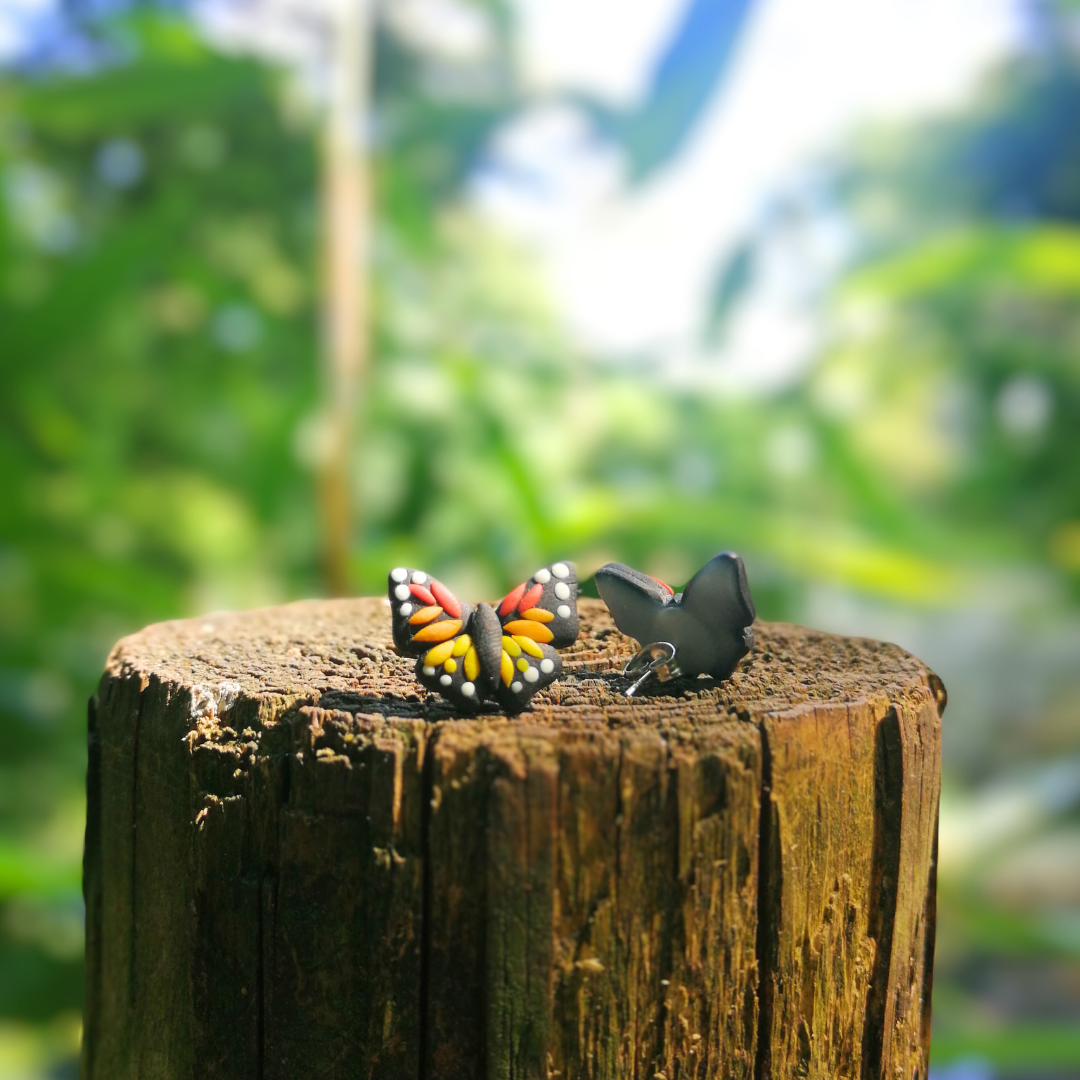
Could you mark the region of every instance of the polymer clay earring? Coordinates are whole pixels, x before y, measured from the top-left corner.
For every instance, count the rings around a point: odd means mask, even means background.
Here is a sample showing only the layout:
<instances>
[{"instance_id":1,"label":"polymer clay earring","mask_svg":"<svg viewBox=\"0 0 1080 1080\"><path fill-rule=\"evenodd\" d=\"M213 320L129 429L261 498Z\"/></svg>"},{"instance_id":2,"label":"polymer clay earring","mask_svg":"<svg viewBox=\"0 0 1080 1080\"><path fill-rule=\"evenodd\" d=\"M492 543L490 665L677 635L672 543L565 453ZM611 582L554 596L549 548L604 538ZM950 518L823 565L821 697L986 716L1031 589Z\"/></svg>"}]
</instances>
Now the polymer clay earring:
<instances>
[{"instance_id":1,"label":"polymer clay earring","mask_svg":"<svg viewBox=\"0 0 1080 1080\"><path fill-rule=\"evenodd\" d=\"M522 712L537 692L554 682L562 672L562 661L556 650L570 645L578 638L577 581L574 563L556 562L537 570L533 576L509 592L496 607L481 602L474 606L461 602L446 586L423 571L405 567L393 568L388 577L388 596L392 610L392 630L395 645L402 655L416 658L416 680L464 711L473 712L486 701L494 701L511 716Z\"/></svg>"},{"instance_id":2,"label":"polymer clay earring","mask_svg":"<svg viewBox=\"0 0 1080 1080\"><path fill-rule=\"evenodd\" d=\"M742 559L733 552L723 552L709 561L679 593L657 579L619 563L606 564L595 573L597 587L619 630L643 646L623 671L635 680L624 694L632 697L650 677L663 682L682 676L706 674L719 681L729 678L740 660L753 646L752 624L756 616Z\"/></svg>"}]
</instances>

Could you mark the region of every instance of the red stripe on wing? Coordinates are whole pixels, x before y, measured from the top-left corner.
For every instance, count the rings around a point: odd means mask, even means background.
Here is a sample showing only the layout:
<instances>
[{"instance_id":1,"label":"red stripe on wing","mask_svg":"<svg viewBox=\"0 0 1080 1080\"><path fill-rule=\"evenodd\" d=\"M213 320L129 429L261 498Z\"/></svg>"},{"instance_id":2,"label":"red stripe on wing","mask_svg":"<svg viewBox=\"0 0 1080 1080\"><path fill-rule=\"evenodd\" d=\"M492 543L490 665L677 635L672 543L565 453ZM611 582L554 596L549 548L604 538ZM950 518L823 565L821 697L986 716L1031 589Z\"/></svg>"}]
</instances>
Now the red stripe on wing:
<instances>
[{"instance_id":1,"label":"red stripe on wing","mask_svg":"<svg viewBox=\"0 0 1080 1080\"><path fill-rule=\"evenodd\" d=\"M543 585L537 583L520 599L517 606L519 611L524 611L535 607L541 598L543 591Z\"/></svg>"},{"instance_id":2,"label":"red stripe on wing","mask_svg":"<svg viewBox=\"0 0 1080 1080\"><path fill-rule=\"evenodd\" d=\"M667 584L659 579L654 577L651 575L646 575L653 580L669 593L669 595L674 595L674 591L672 587Z\"/></svg>"},{"instance_id":3,"label":"red stripe on wing","mask_svg":"<svg viewBox=\"0 0 1080 1080\"><path fill-rule=\"evenodd\" d=\"M439 605L443 607L446 612L454 618L460 617L462 609L460 601L440 582L433 579L431 583L431 591Z\"/></svg>"},{"instance_id":4,"label":"red stripe on wing","mask_svg":"<svg viewBox=\"0 0 1080 1080\"><path fill-rule=\"evenodd\" d=\"M411 584L409 587L411 593L419 599L423 601L427 606L434 606L436 602L435 598L430 591L418 584Z\"/></svg>"},{"instance_id":5,"label":"red stripe on wing","mask_svg":"<svg viewBox=\"0 0 1080 1080\"><path fill-rule=\"evenodd\" d=\"M518 603L525 592L525 583L522 583L505 596L498 609L498 616L504 616L508 614L517 607Z\"/></svg>"}]
</instances>

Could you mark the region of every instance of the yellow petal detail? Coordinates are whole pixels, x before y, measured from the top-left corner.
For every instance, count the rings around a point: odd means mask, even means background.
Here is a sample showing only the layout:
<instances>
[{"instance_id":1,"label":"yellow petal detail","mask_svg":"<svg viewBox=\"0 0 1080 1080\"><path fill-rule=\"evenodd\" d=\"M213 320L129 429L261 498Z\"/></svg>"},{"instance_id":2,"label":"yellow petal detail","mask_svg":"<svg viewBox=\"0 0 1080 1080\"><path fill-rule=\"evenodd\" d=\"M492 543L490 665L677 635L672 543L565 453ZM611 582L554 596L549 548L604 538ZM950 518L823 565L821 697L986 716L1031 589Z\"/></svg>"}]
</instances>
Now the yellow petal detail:
<instances>
[{"instance_id":1,"label":"yellow petal detail","mask_svg":"<svg viewBox=\"0 0 1080 1080\"><path fill-rule=\"evenodd\" d=\"M533 608L521 613L523 618L543 623L551 622L554 618L554 613L540 608Z\"/></svg>"},{"instance_id":2,"label":"yellow petal detail","mask_svg":"<svg viewBox=\"0 0 1080 1080\"><path fill-rule=\"evenodd\" d=\"M471 681L475 681L479 675L480 667L478 654L476 648L470 645L464 657L464 671L467 679Z\"/></svg>"},{"instance_id":3,"label":"yellow petal detail","mask_svg":"<svg viewBox=\"0 0 1080 1080\"><path fill-rule=\"evenodd\" d=\"M543 658L544 654L541 648L531 638L519 635L516 635L514 639L521 647L525 652L534 657L539 659Z\"/></svg>"},{"instance_id":4,"label":"yellow petal detail","mask_svg":"<svg viewBox=\"0 0 1080 1080\"><path fill-rule=\"evenodd\" d=\"M503 630L516 638L527 637L540 642L547 643L553 641L554 634L544 625L535 621L522 619L511 622L505 625Z\"/></svg>"},{"instance_id":5,"label":"yellow petal detail","mask_svg":"<svg viewBox=\"0 0 1080 1080\"><path fill-rule=\"evenodd\" d=\"M422 608L412 615L408 622L412 625L417 625L429 623L442 613L443 609L439 606L428 606Z\"/></svg>"},{"instance_id":6,"label":"yellow petal detail","mask_svg":"<svg viewBox=\"0 0 1080 1080\"><path fill-rule=\"evenodd\" d=\"M517 667L520 671L524 672L528 670L529 666L528 660L524 657L520 657L517 661Z\"/></svg>"},{"instance_id":7,"label":"yellow petal detail","mask_svg":"<svg viewBox=\"0 0 1080 1080\"><path fill-rule=\"evenodd\" d=\"M455 636L461 628L462 620L458 619L454 619L432 623L424 627L412 637L414 642L439 642L444 641Z\"/></svg>"},{"instance_id":8,"label":"yellow petal detail","mask_svg":"<svg viewBox=\"0 0 1080 1080\"><path fill-rule=\"evenodd\" d=\"M447 640L428 651L424 658L425 665L433 667L438 667L451 656L455 644L453 640Z\"/></svg>"},{"instance_id":9,"label":"yellow petal detail","mask_svg":"<svg viewBox=\"0 0 1080 1080\"><path fill-rule=\"evenodd\" d=\"M457 639L453 651L452 656L459 657L465 654L471 646L471 639L468 634L464 634Z\"/></svg>"},{"instance_id":10,"label":"yellow petal detail","mask_svg":"<svg viewBox=\"0 0 1080 1080\"><path fill-rule=\"evenodd\" d=\"M445 672L452 674L457 671L457 664L456 660L452 658L448 658L443 665Z\"/></svg>"},{"instance_id":11,"label":"yellow petal detail","mask_svg":"<svg viewBox=\"0 0 1080 1080\"><path fill-rule=\"evenodd\" d=\"M504 650L501 659L501 665L500 674L504 685L509 686L513 676L514 671L512 659Z\"/></svg>"},{"instance_id":12,"label":"yellow petal detail","mask_svg":"<svg viewBox=\"0 0 1080 1080\"><path fill-rule=\"evenodd\" d=\"M512 658L519 656L521 651L520 647L515 643L511 637L504 635L502 639L502 646L505 652Z\"/></svg>"}]
</instances>

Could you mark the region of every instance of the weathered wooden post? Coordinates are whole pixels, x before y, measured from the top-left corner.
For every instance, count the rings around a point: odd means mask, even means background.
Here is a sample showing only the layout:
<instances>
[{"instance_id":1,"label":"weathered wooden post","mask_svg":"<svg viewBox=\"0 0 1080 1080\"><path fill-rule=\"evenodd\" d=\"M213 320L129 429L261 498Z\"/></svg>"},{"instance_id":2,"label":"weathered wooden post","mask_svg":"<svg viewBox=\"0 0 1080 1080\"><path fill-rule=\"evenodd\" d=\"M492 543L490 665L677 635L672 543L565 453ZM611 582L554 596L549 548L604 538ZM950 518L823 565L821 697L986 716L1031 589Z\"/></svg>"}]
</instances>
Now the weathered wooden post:
<instances>
[{"instance_id":1,"label":"weathered wooden post","mask_svg":"<svg viewBox=\"0 0 1080 1080\"><path fill-rule=\"evenodd\" d=\"M392 652L383 600L317 602L152 626L116 646L91 709L86 859L88 986L83 1075L88 1080L300 1080L304 1078L592 1078L821 1077L925 1079L933 949L941 684L921 663L894 646L759 623L755 650L728 684L624 700L618 672L633 650L597 601L581 601L583 629L563 678L520 718L460 719L413 684L410 664Z\"/></svg>"}]
</instances>

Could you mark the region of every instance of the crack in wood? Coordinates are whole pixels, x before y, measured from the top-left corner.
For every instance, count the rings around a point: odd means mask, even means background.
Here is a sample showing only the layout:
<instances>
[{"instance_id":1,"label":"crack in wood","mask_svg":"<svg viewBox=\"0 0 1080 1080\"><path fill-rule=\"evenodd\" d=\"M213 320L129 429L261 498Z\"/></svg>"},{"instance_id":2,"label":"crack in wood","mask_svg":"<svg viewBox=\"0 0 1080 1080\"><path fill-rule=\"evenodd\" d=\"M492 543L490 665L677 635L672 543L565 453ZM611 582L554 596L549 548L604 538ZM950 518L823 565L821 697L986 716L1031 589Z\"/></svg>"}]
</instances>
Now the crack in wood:
<instances>
[{"instance_id":1,"label":"crack in wood","mask_svg":"<svg viewBox=\"0 0 1080 1080\"><path fill-rule=\"evenodd\" d=\"M772 1030L775 990L775 977L779 940L779 909L782 892L782 866L780 854L779 822L772 796L772 754L766 725L761 723L758 727L761 750L760 812L758 835L758 886L755 955L757 970L757 1014L754 1080L772 1080Z\"/></svg>"},{"instance_id":2,"label":"crack in wood","mask_svg":"<svg viewBox=\"0 0 1080 1080\"><path fill-rule=\"evenodd\" d=\"M895 708L891 708L876 727L874 754L874 836L871 860L870 907L869 936L875 941L876 947L867 1005L862 1047L862 1080L869 1080L882 1074L885 1045L885 1022L899 881L903 779L903 752L899 718Z\"/></svg>"},{"instance_id":3,"label":"crack in wood","mask_svg":"<svg viewBox=\"0 0 1080 1080\"><path fill-rule=\"evenodd\" d=\"M430 1043L430 1003L433 889L431 847L431 824L434 795L434 747L438 737L437 732L426 741L421 776L422 803L421 808L421 850L422 854L420 971L418 991L419 995L419 1063L418 1080L428 1080L429 1074L428 1060Z\"/></svg>"}]
</instances>

